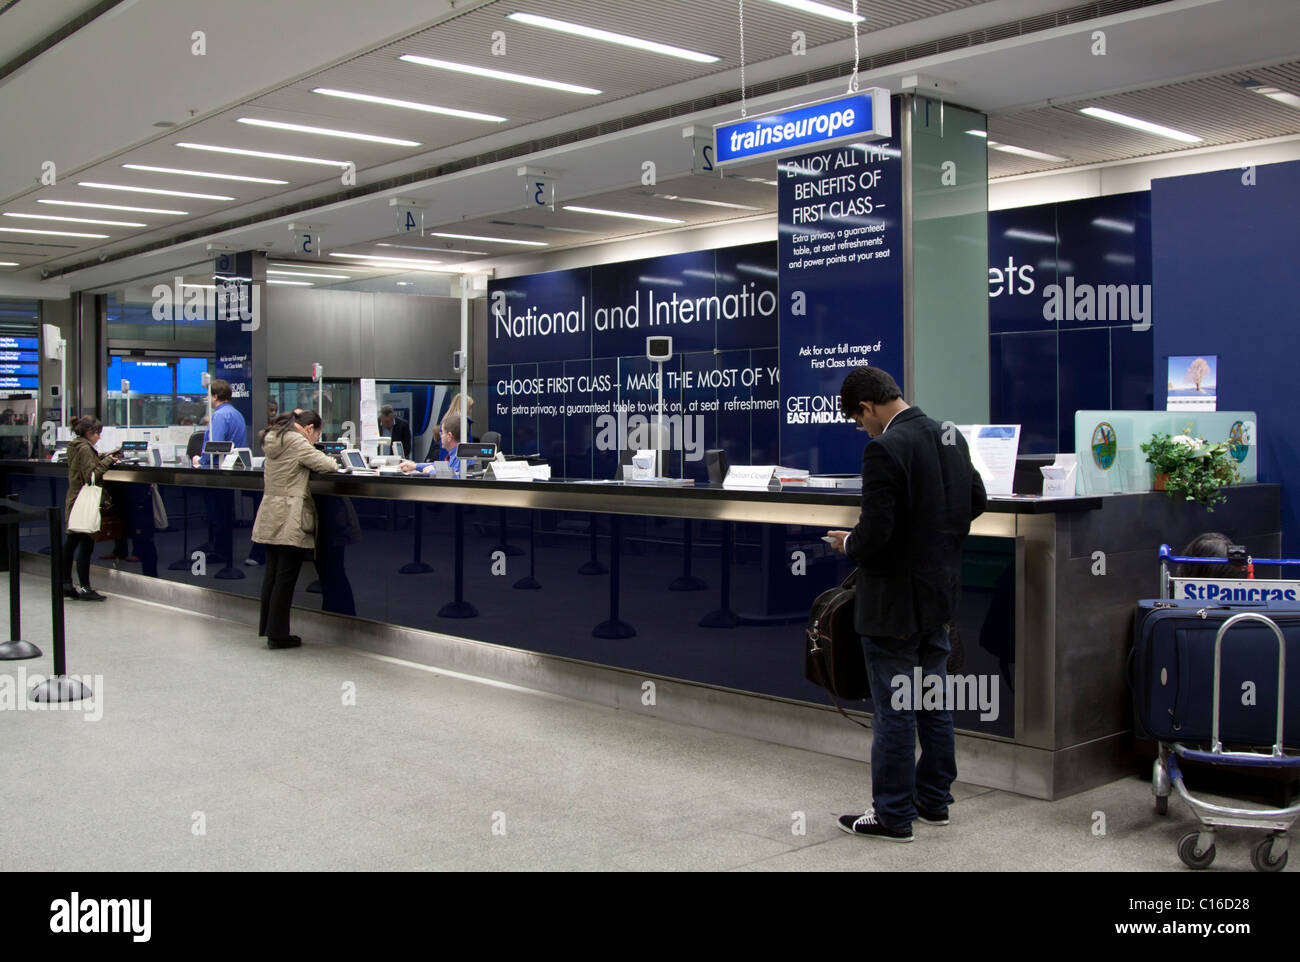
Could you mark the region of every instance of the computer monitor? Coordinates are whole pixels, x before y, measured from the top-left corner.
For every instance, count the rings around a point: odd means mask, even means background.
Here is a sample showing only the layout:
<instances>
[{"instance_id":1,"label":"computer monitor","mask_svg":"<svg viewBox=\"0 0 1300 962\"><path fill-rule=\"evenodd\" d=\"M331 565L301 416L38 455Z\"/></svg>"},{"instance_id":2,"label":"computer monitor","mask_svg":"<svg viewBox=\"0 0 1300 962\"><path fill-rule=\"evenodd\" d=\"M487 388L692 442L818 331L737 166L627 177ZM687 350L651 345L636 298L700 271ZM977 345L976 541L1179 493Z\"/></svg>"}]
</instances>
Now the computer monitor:
<instances>
[{"instance_id":1,"label":"computer monitor","mask_svg":"<svg viewBox=\"0 0 1300 962\"><path fill-rule=\"evenodd\" d=\"M253 457L251 449L246 447L234 448L232 453L238 458L238 466L245 470L253 468Z\"/></svg>"},{"instance_id":2,"label":"computer monitor","mask_svg":"<svg viewBox=\"0 0 1300 962\"><path fill-rule=\"evenodd\" d=\"M468 459L483 460L493 460L497 452L497 445L488 443L462 442L457 446L457 457L463 461Z\"/></svg>"},{"instance_id":3,"label":"computer monitor","mask_svg":"<svg viewBox=\"0 0 1300 962\"><path fill-rule=\"evenodd\" d=\"M403 444L398 441L394 441L391 448L393 456L403 459L405 459L405 453Z\"/></svg>"},{"instance_id":4,"label":"computer monitor","mask_svg":"<svg viewBox=\"0 0 1300 962\"><path fill-rule=\"evenodd\" d=\"M208 455L219 454L223 455L233 452L233 442L229 441L214 441L208 440L203 447L203 453Z\"/></svg>"},{"instance_id":5,"label":"computer monitor","mask_svg":"<svg viewBox=\"0 0 1300 962\"><path fill-rule=\"evenodd\" d=\"M356 449L346 449L342 454L344 466L353 470L368 470L368 466L361 451Z\"/></svg>"},{"instance_id":6,"label":"computer monitor","mask_svg":"<svg viewBox=\"0 0 1300 962\"><path fill-rule=\"evenodd\" d=\"M148 449L148 441L140 440L126 440L121 443L121 448L123 456L127 458L135 458L143 456Z\"/></svg>"},{"instance_id":7,"label":"computer monitor","mask_svg":"<svg viewBox=\"0 0 1300 962\"><path fill-rule=\"evenodd\" d=\"M163 464L163 455L161 450L156 447L150 447L148 451L150 465L154 467L161 467Z\"/></svg>"},{"instance_id":8,"label":"computer monitor","mask_svg":"<svg viewBox=\"0 0 1300 962\"><path fill-rule=\"evenodd\" d=\"M340 441L325 441L315 443L315 447L319 450L334 457L342 467L343 464L342 456L347 447L346 442Z\"/></svg>"}]
</instances>

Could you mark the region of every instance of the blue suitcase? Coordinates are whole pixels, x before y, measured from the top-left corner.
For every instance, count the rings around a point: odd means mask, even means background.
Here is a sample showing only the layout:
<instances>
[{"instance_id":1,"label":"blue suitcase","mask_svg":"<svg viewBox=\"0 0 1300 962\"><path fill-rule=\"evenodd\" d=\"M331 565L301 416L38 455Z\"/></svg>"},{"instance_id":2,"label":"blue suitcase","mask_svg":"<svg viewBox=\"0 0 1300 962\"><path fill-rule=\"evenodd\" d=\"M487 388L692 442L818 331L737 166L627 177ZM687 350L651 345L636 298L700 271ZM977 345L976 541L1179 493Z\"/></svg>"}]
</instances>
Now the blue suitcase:
<instances>
[{"instance_id":1,"label":"blue suitcase","mask_svg":"<svg viewBox=\"0 0 1300 962\"><path fill-rule=\"evenodd\" d=\"M1159 741L1206 745L1210 742L1214 692L1214 644L1217 631L1228 618L1247 610L1265 615L1278 624L1286 639L1284 743L1289 747L1300 746L1300 639L1300 610L1295 603L1238 603L1218 606L1196 601L1153 601L1140 601L1135 618L1132 670L1135 725L1139 732ZM1278 640L1263 622L1247 622L1229 629L1222 642L1220 693L1220 738L1225 746L1271 746L1276 739L1278 700Z\"/></svg>"}]
</instances>

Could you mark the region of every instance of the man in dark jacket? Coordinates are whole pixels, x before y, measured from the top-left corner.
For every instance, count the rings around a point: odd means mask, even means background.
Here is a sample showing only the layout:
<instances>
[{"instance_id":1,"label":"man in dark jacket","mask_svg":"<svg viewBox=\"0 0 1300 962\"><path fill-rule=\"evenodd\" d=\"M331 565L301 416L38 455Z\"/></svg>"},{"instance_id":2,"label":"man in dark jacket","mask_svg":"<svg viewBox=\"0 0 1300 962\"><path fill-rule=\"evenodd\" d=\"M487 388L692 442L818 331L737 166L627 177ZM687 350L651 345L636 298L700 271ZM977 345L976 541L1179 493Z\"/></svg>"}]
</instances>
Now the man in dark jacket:
<instances>
[{"instance_id":1,"label":"man in dark jacket","mask_svg":"<svg viewBox=\"0 0 1300 962\"><path fill-rule=\"evenodd\" d=\"M973 467L965 440L953 425L943 426L903 400L895 380L880 368L858 367L846 377L841 390L841 411L873 437L864 451L862 505L858 523L851 532L830 531L836 547L857 563L855 626L864 644L873 705L872 782L873 808L862 815L841 815L840 827L851 834L904 842L912 841L912 820L946 826L956 768L951 706L921 710L921 691L911 688L914 669L920 668L929 688L935 675L946 693L946 664L951 650L945 624L955 618L961 583L961 546L973 520L987 506L982 477ZM918 730L922 751L919 763L914 759ZM907 685L893 683L902 676Z\"/></svg>"},{"instance_id":2,"label":"man in dark jacket","mask_svg":"<svg viewBox=\"0 0 1300 962\"><path fill-rule=\"evenodd\" d=\"M391 438L394 444L399 443L403 446L403 457L410 460L416 460L412 447L412 436L410 427L408 422L396 416L394 409L391 405L384 405L379 411L378 421L381 436Z\"/></svg>"}]
</instances>

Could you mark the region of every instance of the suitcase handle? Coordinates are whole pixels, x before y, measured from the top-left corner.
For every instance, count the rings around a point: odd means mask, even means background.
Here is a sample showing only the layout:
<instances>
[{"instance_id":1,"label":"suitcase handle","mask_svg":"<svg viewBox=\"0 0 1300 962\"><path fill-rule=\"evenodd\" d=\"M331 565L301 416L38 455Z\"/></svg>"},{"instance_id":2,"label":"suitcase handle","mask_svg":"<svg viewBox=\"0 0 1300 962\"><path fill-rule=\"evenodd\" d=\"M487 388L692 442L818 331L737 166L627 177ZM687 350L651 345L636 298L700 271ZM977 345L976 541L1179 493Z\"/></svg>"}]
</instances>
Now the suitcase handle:
<instances>
[{"instance_id":1,"label":"suitcase handle","mask_svg":"<svg viewBox=\"0 0 1300 962\"><path fill-rule=\"evenodd\" d=\"M1259 621L1271 629L1279 644L1278 671L1277 733L1272 755L1280 758L1283 754L1283 737L1285 682L1285 662L1286 658L1285 637L1281 629L1272 619L1253 612L1243 612L1226 620L1216 633L1214 654L1213 695L1211 742L1213 753L1222 753L1222 745L1219 739L1221 660L1222 642L1227 631L1233 626L1244 621Z\"/></svg>"}]
</instances>

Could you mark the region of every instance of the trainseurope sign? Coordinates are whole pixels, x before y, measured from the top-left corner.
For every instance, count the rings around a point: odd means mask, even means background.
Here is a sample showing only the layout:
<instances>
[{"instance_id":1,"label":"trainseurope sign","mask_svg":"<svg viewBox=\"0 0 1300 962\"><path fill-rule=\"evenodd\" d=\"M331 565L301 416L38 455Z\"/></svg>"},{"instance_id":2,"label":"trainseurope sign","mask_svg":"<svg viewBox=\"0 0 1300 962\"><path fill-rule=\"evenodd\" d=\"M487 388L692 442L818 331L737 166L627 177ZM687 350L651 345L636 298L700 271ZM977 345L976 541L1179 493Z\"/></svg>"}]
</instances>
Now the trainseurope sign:
<instances>
[{"instance_id":1,"label":"trainseurope sign","mask_svg":"<svg viewBox=\"0 0 1300 962\"><path fill-rule=\"evenodd\" d=\"M850 139L861 140L888 138L892 132L890 98L889 92L877 87L831 100L788 108L738 120L715 125L715 148L718 166L768 159L809 150Z\"/></svg>"}]
</instances>

